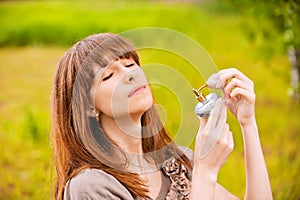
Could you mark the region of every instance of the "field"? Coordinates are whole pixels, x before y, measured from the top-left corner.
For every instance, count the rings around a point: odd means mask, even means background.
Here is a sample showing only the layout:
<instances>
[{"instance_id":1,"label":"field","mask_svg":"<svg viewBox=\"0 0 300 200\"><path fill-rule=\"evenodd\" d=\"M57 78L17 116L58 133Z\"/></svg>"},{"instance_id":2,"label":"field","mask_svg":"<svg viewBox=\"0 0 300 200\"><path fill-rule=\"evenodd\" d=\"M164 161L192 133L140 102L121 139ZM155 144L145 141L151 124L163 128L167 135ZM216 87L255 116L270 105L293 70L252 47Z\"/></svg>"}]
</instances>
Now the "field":
<instances>
[{"instance_id":1,"label":"field","mask_svg":"<svg viewBox=\"0 0 300 200\"><path fill-rule=\"evenodd\" d=\"M157 27L178 31L199 44L206 50L219 69L235 67L242 71L254 81L256 96L256 112L262 145L269 173L274 199L300 199L300 181L298 176L300 169L299 132L300 106L291 100L288 95L290 66L281 41L281 35L275 32L271 34L272 39L267 41L262 38L259 31L262 26L270 26L267 20L256 25L255 20L232 12L225 7L202 3L195 4L152 1L106 1L77 1L73 2L45 1L41 2L0 2L0 25L1 29L0 44L0 90L0 199L50 199L52 152L49 136L51 127L50 110L50 95L52 80L57 62L66 50L77 40L93 33L104 32L120 33L134 28ZM192 100L182 100L176 88L180 87L187 99L194 98L188 88L182 89L182 80L188 80L190 86L199 87L205 80L196 73L185 56L170 52L172 45L162 40L157 43L170 49L144 49L139 50L143 68L155 63L177 71L173 74L178 75L178 81L172 81L172 90L153 84L153 90L158 101L163 107L167 119L166 124L170 133L177 141L193 148L193 140L198 124L192 110L196 102ZM219 173L219 182L238 197L243 198L245 187L245 172L243 158L243 146L240 128L235 119L230 114L228 120L235 139L235 149ZM157 69L146 73L149 77L168 77L167 72ZM191 55L195 53L187 47L184 52ZM154 35L153 40L160 40L160 35ZM255 38L249 38L249 34L255 34ZM166 78L166 82L175 79ZM180 40L174 43L180 45Z\"/></svg>"}]
</instances>

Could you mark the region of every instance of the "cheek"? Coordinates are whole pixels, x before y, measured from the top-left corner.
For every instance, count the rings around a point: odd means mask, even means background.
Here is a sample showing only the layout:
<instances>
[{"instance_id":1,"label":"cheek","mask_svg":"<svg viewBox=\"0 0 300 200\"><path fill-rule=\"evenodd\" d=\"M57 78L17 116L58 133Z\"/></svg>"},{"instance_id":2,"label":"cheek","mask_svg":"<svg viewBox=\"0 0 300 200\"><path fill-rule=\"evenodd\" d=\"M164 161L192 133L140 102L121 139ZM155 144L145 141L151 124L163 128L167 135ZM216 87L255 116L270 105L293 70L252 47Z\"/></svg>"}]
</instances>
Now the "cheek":
<instances>
[{"instance_id":1,"label":"cheek","mask_svg":"<svg viewBox=\"0 0 300 200\"><path fill-rule=\"evenodd\" d=\"M95 93L95 106L96 110L102 112L100 113L105 113L107 115L111 116L112 114L111 108L112 96L111 90L110 90L107 88L98 87Z\"/></svg>"},{"instance_id":2,"label":"cheek","mask_svg":"<svg viewBox=\"0 0 300 200\"><path fill-rule=\"evenodd\" d=\"M120 88L116 86L118 85L113 85L111 82L110 84L106 84L97 88L96 95L95 105L96 109L105 115L112 118L115 118L128 114L128 100L127 96L128 94L125 89L126 88Z\"/></svg>"}]
</instances>

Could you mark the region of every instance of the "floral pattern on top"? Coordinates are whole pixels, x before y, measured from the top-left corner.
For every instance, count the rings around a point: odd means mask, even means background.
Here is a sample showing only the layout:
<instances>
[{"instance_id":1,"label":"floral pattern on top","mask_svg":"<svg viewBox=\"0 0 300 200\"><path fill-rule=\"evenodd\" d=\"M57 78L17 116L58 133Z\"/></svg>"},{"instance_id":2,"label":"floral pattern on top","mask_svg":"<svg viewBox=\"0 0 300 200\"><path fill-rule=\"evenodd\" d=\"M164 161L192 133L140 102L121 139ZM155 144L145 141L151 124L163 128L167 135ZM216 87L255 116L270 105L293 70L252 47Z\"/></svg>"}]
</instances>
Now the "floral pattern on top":
<instances>
[{"instance_id":1,"label":"floral pattern on top","mask_svg":"<svg viewBox=\"0 0 300 200\"><path fill-rule=\"evenodd\" d=\"M171 180L171 184L170 188L166 197L166 200L188 200L190 195L191 186L191 182L187 177L188 170L187 170L185 166L176 160L175 157L172 157L168 159L163 163L162 167L166 175L169 176L170 180Z\"/></svg>"}]
</instances>

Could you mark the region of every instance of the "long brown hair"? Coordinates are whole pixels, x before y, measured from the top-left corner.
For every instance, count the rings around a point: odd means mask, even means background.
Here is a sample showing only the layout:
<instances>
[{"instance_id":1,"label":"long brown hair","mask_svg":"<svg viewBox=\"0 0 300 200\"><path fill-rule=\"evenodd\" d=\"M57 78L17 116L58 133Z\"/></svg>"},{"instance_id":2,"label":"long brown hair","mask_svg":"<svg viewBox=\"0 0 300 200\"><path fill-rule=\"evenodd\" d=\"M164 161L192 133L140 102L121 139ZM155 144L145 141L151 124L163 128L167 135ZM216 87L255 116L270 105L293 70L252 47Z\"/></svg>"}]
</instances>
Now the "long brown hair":
<instances>
[{"instance_id":1,"label":"long brown hair","mask_svg":"<svg viewBox=\"0 0 300 200\"><path fill-rule=\"evenodd\" d=\"M56 165L55 199L62 199L67 181L76 175L82 170L88 168L93 168L100 169L112 175L126 187L134 197L147 197L148 189L138 174L127 171L126 167L128 163L126 160L120 163L120 159L111 159L112 155L122 157L122 153L106 135L102 130L95 118L88 116L87 111L91 108L89 92L91 84L95 78L95 74L91 66L94 62L102 67L107 66L114 59L120 57L132 57L139 66L140 64L139 57L131 45L123 38L114 34L105 33L92 35L77 43L65 53L58 64L53 83L51 102L52 114L52 133L55 167ZM141 121L142 126L146 127L142 132L142 148L144 153L153 160L158 165L171 156L175 156L183 164L190 169L191 165L189 161L171 140L166 131L162 126L159 116L153 105L150 109L143 114Z\"/></svg>"}]
</instances>

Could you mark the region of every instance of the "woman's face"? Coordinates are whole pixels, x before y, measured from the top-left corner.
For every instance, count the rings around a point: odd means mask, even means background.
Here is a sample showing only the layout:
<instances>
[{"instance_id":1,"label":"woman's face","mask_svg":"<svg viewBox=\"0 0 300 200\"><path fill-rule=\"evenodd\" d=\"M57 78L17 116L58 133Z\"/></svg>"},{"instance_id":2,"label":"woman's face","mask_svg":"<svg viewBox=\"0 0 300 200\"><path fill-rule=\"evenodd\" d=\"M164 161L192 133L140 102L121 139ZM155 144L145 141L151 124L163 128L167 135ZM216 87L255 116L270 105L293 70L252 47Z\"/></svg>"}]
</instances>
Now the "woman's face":
<instances>
[{"instance_id":1,"label":"woman's face","mask_svg":"<svg viewBox=\"0 0 300 200\"><path fill-rule=\"evenodd\" d=\"M135 62L132 58L125 59L118 59L111 64L104 68L98 68L99 70L96 74L96 82L93 86L91 90L91 96L93 99L96 110L107 117L114 118L124 117L128 116L132 117L136 115L138 116L142 114L150 108L153 104L153 100L150 88L149 87L148 82L143 71Z\"/></svg>"}]
</instances>

